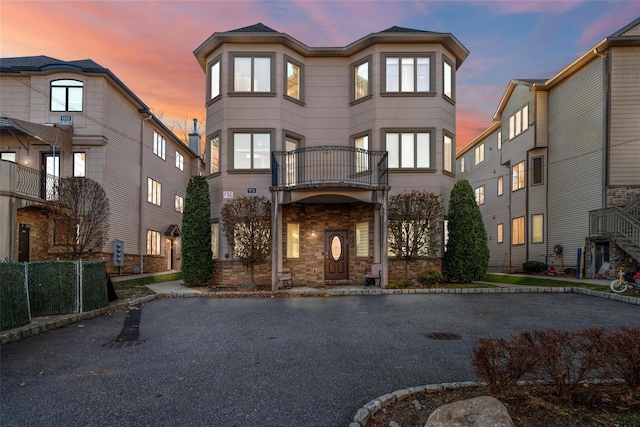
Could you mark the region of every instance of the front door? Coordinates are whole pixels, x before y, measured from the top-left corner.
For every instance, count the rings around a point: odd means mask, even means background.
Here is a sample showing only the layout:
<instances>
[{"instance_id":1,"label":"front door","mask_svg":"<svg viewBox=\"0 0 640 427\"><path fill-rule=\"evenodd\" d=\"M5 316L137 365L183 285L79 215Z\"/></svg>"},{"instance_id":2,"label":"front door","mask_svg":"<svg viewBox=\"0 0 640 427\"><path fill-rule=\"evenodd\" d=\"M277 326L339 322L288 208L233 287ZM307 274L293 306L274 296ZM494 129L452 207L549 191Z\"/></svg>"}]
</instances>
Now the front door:
<instances>
[{"instance_id":1,"label":"front door","mask_svg":"<svg viewBox=\"0 0 640 427\"><path fill-rule=\"evenodd\" d=\"M348 271L348 232L345 230L325 230L325 242L324 247L325 261L324 276L325 280L345 280L349 278Z\"/></svg>"},{"instance_id":2,"label":"front door","mask_svg":"<svg viewBox=\"0 0 640 427\"><path fill-rule=\"evenodd\" d=\"M29 226L24 224L20 224L19 233L18 259L18 262L30 262L30 230Z\"/></svg>"}]
</instances>

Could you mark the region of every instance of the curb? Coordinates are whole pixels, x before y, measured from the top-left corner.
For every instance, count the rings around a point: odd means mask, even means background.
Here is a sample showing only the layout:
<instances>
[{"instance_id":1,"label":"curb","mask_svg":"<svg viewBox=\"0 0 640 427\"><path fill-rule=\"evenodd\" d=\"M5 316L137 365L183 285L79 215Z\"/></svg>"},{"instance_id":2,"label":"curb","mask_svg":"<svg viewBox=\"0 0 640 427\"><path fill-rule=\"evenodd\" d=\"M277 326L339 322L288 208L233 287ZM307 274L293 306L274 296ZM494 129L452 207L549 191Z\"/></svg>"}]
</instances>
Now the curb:
<instances>
[{"instance_id":1,"label":"curb","mask_svg":"<svg viewBox=\"0 0 640 427\"><path fill-rule=\"evenodd\" d=\"M28 337L40 334L48 331L67 326L73 323L90 319L102 315L118 311L129 306L148 302L156 298L159 295L149 295L142 297L120 302L98 309L82 313L76 313L65 316L52 322L36 325L26 325L7 332L0 333L0 345L2 345Z\"/></svg>"},{"instance_id":2,"label":"curb","mask_svg":"<svg viewBox=\"0 0 640 427\"><path fill-rule=\"evenodd\" d=\"M372 400L359 409L348 427L365 427L371 417L381 409L398 401L402 401L419 393L424 392L432 392L462 388L477 387L486 385L486 383L480 382L455 382L449 383L434 384L409 388L405 389L397 390L379 397Z\"/></svg>"}]
</instances>

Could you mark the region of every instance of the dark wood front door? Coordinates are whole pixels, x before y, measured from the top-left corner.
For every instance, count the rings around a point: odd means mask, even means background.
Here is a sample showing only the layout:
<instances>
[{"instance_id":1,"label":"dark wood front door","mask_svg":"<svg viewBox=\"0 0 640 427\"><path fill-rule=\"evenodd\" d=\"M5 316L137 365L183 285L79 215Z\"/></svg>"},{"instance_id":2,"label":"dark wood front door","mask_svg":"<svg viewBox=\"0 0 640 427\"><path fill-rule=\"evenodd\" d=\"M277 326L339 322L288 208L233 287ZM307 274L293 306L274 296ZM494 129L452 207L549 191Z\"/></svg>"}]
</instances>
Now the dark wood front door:
<instances>
[{"instance_id":1,"label":"dark wood front door","mask_svg":"<svg viewBox=\"0 0 640 427\"><path fill-rule=\"evenodd\" d=\"M324 246L325 262L324 276L325 280L345 280L349 278L348 271L348 234L346 230L325 230L325 242Z\"/></svg>"},{"instance_id":2,"label":"dark wood front door","mask_svg":"<svg viewBox=\"0 0 640 427\"><path fill-rule=\"evenodd\" d=\"M30 262L30 228L21 223L19 230L19 235L18 258L18 262Z\"/></svg>"}]
</instances>

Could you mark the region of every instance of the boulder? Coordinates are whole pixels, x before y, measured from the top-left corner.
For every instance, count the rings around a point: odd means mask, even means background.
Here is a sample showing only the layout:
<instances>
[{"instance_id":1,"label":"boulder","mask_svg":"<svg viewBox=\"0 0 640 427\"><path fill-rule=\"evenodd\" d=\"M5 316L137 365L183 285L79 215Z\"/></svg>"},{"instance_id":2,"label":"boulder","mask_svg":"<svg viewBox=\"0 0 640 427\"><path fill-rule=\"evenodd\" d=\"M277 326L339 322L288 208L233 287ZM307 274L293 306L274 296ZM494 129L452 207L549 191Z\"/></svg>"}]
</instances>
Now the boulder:
<instances>
[{"instance_id":1,"label":"boulder","mask_svg":"<svg viewBox=\"0 0 640 427\"><path fill-rule=\"evenodd\" d=\"M514 423L509 415L505 406L498 400L489 396L482 396L439 406L429 417L425 427L485 427L489 426L494 427L514 427Z\"/></svg>"}]
</instances>

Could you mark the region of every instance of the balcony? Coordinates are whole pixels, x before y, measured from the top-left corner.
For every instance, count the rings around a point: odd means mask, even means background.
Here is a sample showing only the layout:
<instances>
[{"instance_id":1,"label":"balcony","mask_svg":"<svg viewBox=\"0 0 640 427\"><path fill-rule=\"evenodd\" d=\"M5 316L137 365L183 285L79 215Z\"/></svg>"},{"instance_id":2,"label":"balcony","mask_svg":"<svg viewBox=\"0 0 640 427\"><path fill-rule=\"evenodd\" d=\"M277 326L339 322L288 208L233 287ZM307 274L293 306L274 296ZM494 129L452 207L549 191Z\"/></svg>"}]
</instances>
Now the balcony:
<instances>
[{"instance_id":1,"label":"balcony","mask_svg":"<svg viewBox=\"0 0 640 427\"><path fill-rule=\"evenodd\" d=\"M54 200L55 196L55 188L58 177L30 168L21 165L10 161L0 160L0 193L8 194L30 199Z\"/></svg>"},{"instance_id":2,"label":"balcony","mask_svg":"<svg viewBox=\"0 0 640 427\"><path fill-rule=\"evenodd\" d=\"M277 188L286 190L316 188L340 188L379 189L388 185L388 155L386 151L371 151L353 147L339 146L303 147L292 151L272 152L271 170L272 174L272 186Z\"/></svg>"}]
</instances>

